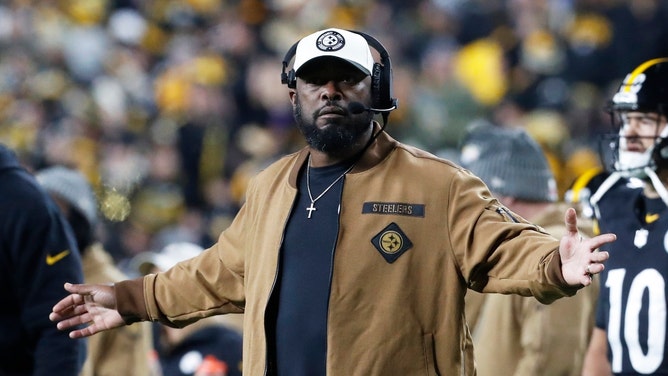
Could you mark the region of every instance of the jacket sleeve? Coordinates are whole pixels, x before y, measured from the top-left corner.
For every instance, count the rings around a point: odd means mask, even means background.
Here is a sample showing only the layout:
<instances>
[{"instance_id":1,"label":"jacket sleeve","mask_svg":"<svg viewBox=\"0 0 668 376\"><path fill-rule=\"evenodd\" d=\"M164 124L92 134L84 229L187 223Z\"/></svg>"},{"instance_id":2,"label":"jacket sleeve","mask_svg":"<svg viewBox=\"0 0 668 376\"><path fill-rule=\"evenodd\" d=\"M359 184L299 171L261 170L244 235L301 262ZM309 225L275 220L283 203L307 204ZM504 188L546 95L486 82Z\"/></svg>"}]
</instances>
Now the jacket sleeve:
<instances>
[{"instance_id":1,"label":"jacket sleeve","mask_svg":"<svg viewBox=\"0 0 668 376\"><path fill-rule=\"evenodd\" d=\"M244 213L246 204L241 209L228 229L221 234L218 242L194 258L178 263L167 271L149 275L135 280L116 283L117 308L127 323L143 320L157 321L172 327L183 327L200 319L214 315L230 313L243 313L245 301L243 252L241 245L245 242L237 237L245 237L247 226Z\"/></svg>"},{"instance_id":2,"label":"jacket sleeve","mask_svg":"<svg viewBox=\"0 0 668 376\"><path fill-rule=\"evenodd\" d=\"M243 313L243 280L242 273L231 271L218 257L218 243L196 257L179 263L167 271L114 283L114 290L118 311L127 325L141 321L157 321L172 327L183 327L202 318L218 314L231 313ZM224 291L230 291L229 295Z\"/></svg>"},{"instance_id":3,"label":"jacket sleeve","mask_svg":"<svg viewBox=\"0 0 668 376\"><path fill-rule=\"evenodd\" d=\"M560 297L574 295L581 286L569 286L563 278L561 271L561 263L558 251L559 241L537 226L530 223L498 202L490 193L482 181L463 169L461 175L452 180L450 193L447 223L449 228L451 245L463 276L470 288L480 292L511 293L526 296L533 296L542 303L549 303Z\"/></svg>"},{"instance_id":4,"label":"jacket sleeve","mask_svg":"<svg viewBox=\"0 0 668 376\"><path fill-rule=\"evenodd\" d=\"M206 317L230 313L243 313L245 304L244 271L244 245L247 241L250 226L247 214L249 205L248 200L241 208L228 228L220 235L218 242L194 258L180 262L168 270L131 280L116 282L115 287L117 309L127 324L142 321L156 321L171 327L182 327Z\"/></svg>"}]
</instances>

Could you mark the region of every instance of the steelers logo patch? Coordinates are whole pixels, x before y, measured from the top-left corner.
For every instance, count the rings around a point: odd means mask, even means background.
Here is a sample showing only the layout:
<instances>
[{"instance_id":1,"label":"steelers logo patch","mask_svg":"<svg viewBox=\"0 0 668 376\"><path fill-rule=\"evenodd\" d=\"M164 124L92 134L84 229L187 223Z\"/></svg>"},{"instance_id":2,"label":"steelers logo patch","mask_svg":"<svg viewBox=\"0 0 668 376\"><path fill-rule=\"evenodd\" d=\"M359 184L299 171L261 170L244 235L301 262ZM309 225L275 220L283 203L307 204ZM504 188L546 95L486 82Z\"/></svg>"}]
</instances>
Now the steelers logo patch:
<instances>
[{"instance_id":1,"label":"steelers logo patch","mask_svg":"<svg viewBox=\"0 0 668 376\"><path fill-rule=\"evenodd\" d=\"M403 239L400 234L395 231L387 231L381 235L379 244L382 249L382 251L389 254L393 254L397 252L402 248L403 244Z\"/></svg>"},{"instance_id":2,"label":"steelers logo patch","mask_svg":"<svg viewBox=\"0 0 668 376\"><path fill-rule=\"evenodd\" d=\"M343 36L339 33L335 31L328 31L318 36L316 43L317 48L323 51L337 51L341 49L345 44L345 40Z\"/></svg>"},{"instance_id":3,"label":"steelers logo patch","mask_svg":"<svg viewBox=\"0 0 668 376\"><path fill-rule=\"evenodd\" d=\"M393 222L371 239L371 242L381 255L388 263L392 263L398 259L401 255L413 246L411 241L399 227L396 223Z\"/></svg>"}]
</instances>

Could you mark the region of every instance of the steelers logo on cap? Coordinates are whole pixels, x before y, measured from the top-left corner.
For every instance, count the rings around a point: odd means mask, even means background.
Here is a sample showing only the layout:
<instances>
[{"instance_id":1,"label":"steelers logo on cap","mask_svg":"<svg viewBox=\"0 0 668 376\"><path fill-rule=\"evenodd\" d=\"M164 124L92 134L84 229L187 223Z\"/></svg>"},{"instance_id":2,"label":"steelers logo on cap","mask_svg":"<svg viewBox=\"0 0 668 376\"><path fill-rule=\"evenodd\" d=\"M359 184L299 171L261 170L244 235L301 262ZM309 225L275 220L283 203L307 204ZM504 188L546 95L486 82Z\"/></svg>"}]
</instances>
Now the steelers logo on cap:
<instances>
[{"instance_id":1,"label":"steelers logo on cap","mask_svg":"<svg viewBox=\"0 0 668 376\"><path fill-rule=\"evenodd\" d=\"M316 45L319 50L326 51L337 51L341 49L345 44L345 40L343 36L339 33L335 31L327 31L319 36L316 41Z\"/></svg>"}]
</instances>

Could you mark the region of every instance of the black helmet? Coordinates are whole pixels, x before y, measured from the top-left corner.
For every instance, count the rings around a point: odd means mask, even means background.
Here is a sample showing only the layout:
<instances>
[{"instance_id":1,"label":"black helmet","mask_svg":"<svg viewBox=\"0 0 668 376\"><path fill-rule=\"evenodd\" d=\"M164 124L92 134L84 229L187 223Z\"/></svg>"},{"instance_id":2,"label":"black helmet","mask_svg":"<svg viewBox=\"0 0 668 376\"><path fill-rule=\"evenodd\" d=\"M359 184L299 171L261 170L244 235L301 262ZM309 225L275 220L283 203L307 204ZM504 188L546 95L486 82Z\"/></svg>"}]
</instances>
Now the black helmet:
<instances>
[{"instance_id":1,"label":"black helmet","mask_svg":"<svg viewBox=\"0 0 668 376\"><path fill-rule=\"evenodd\" d=\"M629 111L656 112L660 114L665 114L668 109L668 57L666 58L658 58L646 61L637 67L630 73L626 76L612 100L610 104L612 111Z\"/></svg>"}]
</instances>

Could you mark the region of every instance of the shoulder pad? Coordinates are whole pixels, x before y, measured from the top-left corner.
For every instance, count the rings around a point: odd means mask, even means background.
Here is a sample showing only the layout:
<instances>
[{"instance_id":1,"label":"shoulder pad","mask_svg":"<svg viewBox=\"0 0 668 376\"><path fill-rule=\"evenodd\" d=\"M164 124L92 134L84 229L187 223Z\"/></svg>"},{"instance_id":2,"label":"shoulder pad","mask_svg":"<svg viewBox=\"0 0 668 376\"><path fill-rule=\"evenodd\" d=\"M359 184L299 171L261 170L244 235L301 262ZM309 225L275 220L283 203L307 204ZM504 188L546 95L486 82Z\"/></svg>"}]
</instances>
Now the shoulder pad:
<instances>
[{"instance_id":1,"label":"shoulder pad","mask_svg":"<svg viewBox=\"0 0 668 376\"><path fill-rule=\"evenodd\" d=\"M591 195L598 190L601 185L612 173L597 167L588 170L577 178L571 185L565 194L564 200L569 203L582 203L588 200Z\"/></svg>"}]
</instances>

